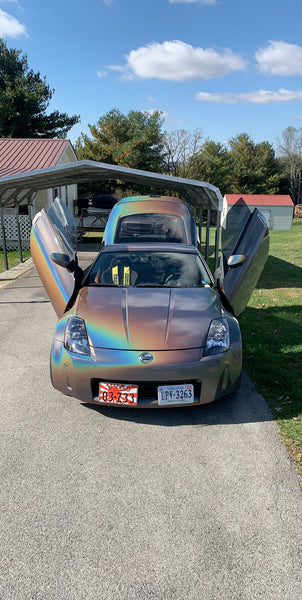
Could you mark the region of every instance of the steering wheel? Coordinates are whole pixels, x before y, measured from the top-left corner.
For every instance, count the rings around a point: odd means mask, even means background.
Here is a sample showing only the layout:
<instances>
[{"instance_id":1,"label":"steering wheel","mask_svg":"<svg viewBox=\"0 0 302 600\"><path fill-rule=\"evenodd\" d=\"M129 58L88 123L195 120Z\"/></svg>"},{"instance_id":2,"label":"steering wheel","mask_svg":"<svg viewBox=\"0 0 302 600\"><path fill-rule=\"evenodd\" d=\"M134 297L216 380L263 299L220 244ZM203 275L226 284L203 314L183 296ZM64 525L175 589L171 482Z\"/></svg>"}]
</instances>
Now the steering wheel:
<instances>
[{"instance_id":1,"label":"steering wheel","mask_svg":"<svg viewBox=\"0 0 302 600\"><path fill-rule=\"evenodd\" d=\"M175 271L177 272L172 273L167 277L165 281L165 285L172 282L177 283L181 275L181 272L179 271Z\"/></svg>"}]
</instances>

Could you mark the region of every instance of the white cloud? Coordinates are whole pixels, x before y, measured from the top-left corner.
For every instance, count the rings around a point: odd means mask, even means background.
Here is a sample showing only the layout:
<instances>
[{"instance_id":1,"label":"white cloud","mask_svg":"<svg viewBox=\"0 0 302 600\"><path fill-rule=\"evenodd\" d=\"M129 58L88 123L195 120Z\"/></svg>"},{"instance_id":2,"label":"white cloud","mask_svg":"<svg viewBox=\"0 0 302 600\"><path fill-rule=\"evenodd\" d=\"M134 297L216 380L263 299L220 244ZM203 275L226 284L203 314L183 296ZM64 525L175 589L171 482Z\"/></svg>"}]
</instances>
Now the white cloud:
<instances>
[{"instance_id":1,"label":"white cloud","mask_svg":"<svg viewBox=\"0 0 302 600\"><path fill-rule=\"evenodd\" d=\"M97 76L100 78L106 77L107 76L107 72L104 70L98 70L97 72Z\"/></svg>"},{"instance_id":2,"label":"white cloud","mask_svg":"<svg viewBox=\"0 0 302 600\"><path fill-rule=\"evenodd\" d=\"M233 71L241 71L245 69L246 65L246 61L240 56L228 49L219 52L211 48L205 49L193 46L178 40L166 41L161 44L154 42L146 46L133 50L126 56L127 62L125 66L120 68L117 64L109 67L123 72L125 77L130 78L134 76L141 78L153 78L177 82L195 80L208 80L213 78L222 77Z\"/></svg>"},{"instance_id":3,"label":"white cloud","mask_svg":"<svg viewBox=\"0 0 302 600\"><path fill-rule=\"evenodd\" d=\"M278 76L293 76L302 75L302 47L297 45L288 43L283 41L269 41L269 43L266 47L258 49L255 53L255 57L261 72L266 74Z\"/></svg>"},{"instance_id":4,"label":"white cloud","mask_svg":"<svg viewBox=\"0 0 302 600\"><path fill-rule=\"evenodd\" d=\"M216 0L169 0L170 3L183 3L187 4L196 3L207 5L214 5L218 3L218 1Z\"/></svg>"},{"instance_id":5,"label":"white cloud","mask_svg":"<svg viewBox=\"0 0 302 600\"><path fill-rule=\"evenodd\" d=\"M155 112L159 112L162 117L166 118L168 115L168 113L166 111L158 109L146 109L141 112L143 112L152 116Z\"/></svg>"},{"instance_id":6,"label":"white cloud","mask_svg":"<svg viewBox=\"0 0 302 600\"><path fill-rule=\"evenodd\" d=\"M14 17L10 15L1 9L0 10L0 37L5 37L3 38L10 37L15 38L19 37L23 35L27 36L26 27L22 24Z\"/></svg>"},{"instance_id":7,"label":"white cloud","mask_svg":"<svg viewBox=\"0 0 302 600\"><path fill-rule=\"evenodd\" d=\"M121 75L121 79L124 80L132 80L135 78L134 77L133 73L130 72L127 67L120 65L109 65L108 68L114 71L116 71L120 73Z\"/></svg>"},{"instance_id":8,"label":"white cloud","mask_svg":"<svg viewBox=\"0 0 302 600\"><path fill-rule=\"evenodd\" d=\"M204 102L231 104L245 103L264 104L281 103L285 102L298 101L302 101L302 91L291 91L282 88L275 92L273 91L259 90L246 93L237 94L229 93L210 93L200 92L196 94L196 100Z\"/></svg>"},{"instance_id":9,"label":"white cloud","mask_svg":"<svg viewBox=\"0 0 302 600\"><path fill-rule=\"evenodd\" d=\"M238 102L237 98L235 94L227 93L212 93L200 92L195 95L196 100L204 102L220 103L229 104L235 104Z\"/></svg>"}]
</instances>

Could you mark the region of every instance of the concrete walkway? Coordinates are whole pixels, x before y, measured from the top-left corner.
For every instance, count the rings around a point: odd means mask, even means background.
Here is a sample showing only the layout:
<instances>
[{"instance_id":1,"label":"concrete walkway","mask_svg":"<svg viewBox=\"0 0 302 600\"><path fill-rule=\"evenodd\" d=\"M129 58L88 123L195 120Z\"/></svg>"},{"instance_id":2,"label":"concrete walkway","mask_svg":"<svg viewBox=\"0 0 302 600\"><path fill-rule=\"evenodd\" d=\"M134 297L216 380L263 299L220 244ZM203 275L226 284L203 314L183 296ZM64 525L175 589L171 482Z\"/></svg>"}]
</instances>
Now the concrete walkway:
<instances>
[{"instance_id":1,"label":"concrete walkway","mask_svg":"<svg viewBox=\"0 0 302 600\"><path fill-rule=\"evenodd\" d=\"M5 287L18 278L23 275L34 267L34 264L32 258L28 258L22 263L20 263L14 267L10 269L0 273L0 289Z\"/></svg>"}]
</instances>

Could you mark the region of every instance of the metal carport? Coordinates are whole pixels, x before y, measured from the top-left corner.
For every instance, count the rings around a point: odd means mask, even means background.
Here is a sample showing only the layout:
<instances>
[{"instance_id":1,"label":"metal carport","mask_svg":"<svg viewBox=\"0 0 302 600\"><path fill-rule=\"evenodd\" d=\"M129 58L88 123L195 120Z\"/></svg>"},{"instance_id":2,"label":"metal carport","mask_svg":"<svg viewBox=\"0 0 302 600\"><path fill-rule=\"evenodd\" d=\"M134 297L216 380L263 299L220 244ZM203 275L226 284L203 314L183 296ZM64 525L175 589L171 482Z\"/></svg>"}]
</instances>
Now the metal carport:
<instances>
[{"instance_id":1,"label":"metal carport","mask_svg":"<svg viewBox=\"0 0 302 600\"><path fill-rule=\"evenodd\" d=\"M215 267L218 261L220 217L223 206L223 199L219 189L209 183L176 177L114 165L99 162L83 160L60 165L53 167L0 177L0 216L5 262L7 269L7 251L5 241L5 233L3 213L3 209L7 207L17 207L26 199L31 203L35 193L39 190L48 189L73 184L83 183L94 180L115 179L139 185L151 186L166 192L176 192L196 210L207 209L206 253L206 260L208 260L210 216L211 210L217 211L217 222L215 246ZM200 239L201 237L201 220L200 222Z\"/></svg>"}]
</instances>

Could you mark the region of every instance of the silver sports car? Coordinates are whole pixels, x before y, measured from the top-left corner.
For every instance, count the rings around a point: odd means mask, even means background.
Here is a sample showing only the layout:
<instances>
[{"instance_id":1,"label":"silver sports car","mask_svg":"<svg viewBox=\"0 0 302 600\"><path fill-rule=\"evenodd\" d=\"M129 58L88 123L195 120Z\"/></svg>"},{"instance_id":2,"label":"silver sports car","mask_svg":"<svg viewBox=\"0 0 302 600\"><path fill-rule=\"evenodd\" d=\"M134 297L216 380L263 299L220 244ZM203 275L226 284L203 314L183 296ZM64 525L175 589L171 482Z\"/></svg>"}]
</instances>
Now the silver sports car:
<instances>
[{"instance_id":1,"label":"silver sports car","mask_svg":"<svg viewBox=\"0 0 302 600\"><path fill-rule=\"evenodd\" d=\"M264 220L257 212L252 215L237 242L234 254L221 260L221 266L214 279L205 261L195 246L181 243L153 242L119 243L104 245L96 259L85 273L79 268L76 255L66 233L54 218L44 210L35 217L31 238L32 257L59 318L55 330L51 354L51 379L55 388L84 402L105 405L121 405L131 407L157 407L204 404L232 393L239 388L242 363L242 350L240 330L236 317L244 308L262 270L268 251L268 231Z\"/></svg>"}]
</instances>

